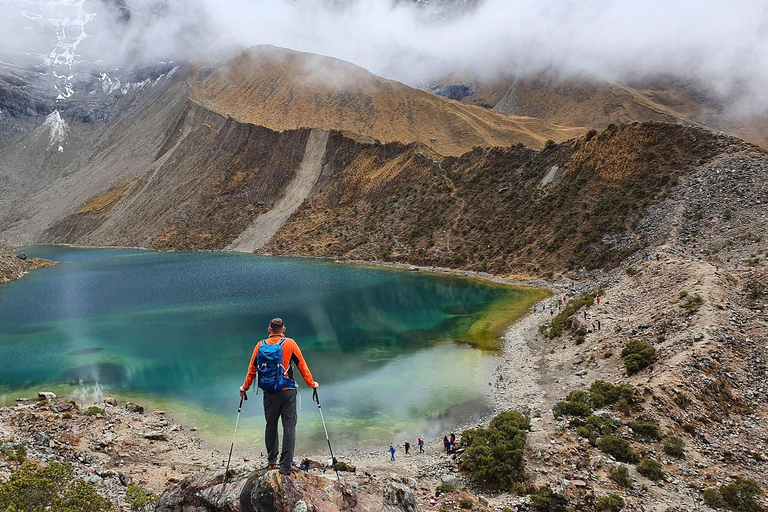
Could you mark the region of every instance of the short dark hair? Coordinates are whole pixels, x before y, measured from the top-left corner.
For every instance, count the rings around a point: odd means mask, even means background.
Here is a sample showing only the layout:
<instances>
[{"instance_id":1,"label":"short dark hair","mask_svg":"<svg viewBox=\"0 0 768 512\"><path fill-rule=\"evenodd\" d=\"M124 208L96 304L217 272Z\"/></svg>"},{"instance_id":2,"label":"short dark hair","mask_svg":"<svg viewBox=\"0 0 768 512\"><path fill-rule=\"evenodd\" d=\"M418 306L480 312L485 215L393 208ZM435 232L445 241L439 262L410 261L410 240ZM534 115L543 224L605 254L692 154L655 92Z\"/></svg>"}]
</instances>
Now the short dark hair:
<instances>
[{"instance_id":1,"label":"short dark hair","mask_svg":"<svg viewBox=\"0 0 768 512\"><path fill-rule=\"evenodd\" d=\"M275 318L271 320L269 328L274 332L278 332L279 331L284 327L284 323L282 319L280 318Z\"/></svg>"}]
</instances>

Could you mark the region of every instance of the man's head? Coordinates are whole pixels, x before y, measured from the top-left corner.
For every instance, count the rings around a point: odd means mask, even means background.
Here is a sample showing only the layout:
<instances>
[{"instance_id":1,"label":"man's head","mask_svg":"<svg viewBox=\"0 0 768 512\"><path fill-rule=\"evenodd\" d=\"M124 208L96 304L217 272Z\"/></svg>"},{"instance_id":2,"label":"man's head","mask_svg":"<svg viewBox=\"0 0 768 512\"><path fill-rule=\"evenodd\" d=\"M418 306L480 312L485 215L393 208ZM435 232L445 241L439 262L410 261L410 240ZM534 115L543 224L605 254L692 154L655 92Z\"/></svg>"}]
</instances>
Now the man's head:
<instances>
[{"instance_id":1,"label":"man's head","mask_svg":"<svg viewBox=\"0 0 768 512\"><path fill-rule=\"evenodd\" d=\"M281 334L285 331L285 327L282 318L275 318L271 320L269 327L269 332L273 334Z\"/></svg>"}]
</instances>

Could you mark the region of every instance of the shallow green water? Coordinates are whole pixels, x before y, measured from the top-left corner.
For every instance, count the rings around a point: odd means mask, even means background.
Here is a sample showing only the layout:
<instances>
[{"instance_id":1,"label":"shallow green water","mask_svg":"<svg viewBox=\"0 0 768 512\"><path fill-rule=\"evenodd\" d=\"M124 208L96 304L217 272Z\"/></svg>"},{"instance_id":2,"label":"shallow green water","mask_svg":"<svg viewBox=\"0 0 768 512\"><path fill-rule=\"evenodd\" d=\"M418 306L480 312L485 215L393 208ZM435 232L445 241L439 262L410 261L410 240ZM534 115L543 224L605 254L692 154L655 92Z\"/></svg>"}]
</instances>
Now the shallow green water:
<instances>
[{"instance_id":1,"label":"shallow green water","mask_svg":"<svg viewBox=\"0 0 768 512\"><path fill-rule=\"evenodd\" d=\"M47 246L25 248L26 254L60 261L60 265L39 270L0 288L0 400L10 402L19 394L45 388L84 399L104 393L130 396L183 415L187 424L200 427L203 435L218 443L230 436L238 401L237 388L242 383L253 347L265 334L269 319L278 315L286 321L287 335L297 340L316 379L321 384L320 395L330 431L338 446L399 442L402 436L438 434L485 412L483 394L495 356L463 344L472 328L493 312L509 310L510 321L542 295L536 290L487 285L473 280L383 269L357 267L314 260L258 257L231 253L163 253L116 249L80 249ZM317 409L304 387L298 442L313 444L324 440ZM241 437L259 448L263 422L260 396L252 396L243 410Z\"/></svg>"}]
</instances>

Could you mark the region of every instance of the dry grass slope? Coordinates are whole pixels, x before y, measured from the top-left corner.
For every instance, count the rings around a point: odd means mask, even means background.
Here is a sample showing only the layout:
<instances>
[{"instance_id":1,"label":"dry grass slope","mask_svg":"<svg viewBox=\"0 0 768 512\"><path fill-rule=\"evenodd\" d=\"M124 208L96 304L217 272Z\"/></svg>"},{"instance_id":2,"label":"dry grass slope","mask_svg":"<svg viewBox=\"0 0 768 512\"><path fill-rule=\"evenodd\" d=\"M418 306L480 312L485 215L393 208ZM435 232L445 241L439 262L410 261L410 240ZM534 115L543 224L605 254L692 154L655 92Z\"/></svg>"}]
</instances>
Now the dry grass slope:
<instances>
[{"instance_id":1,"label":"dry grass slope","mask_svg":"<svg viewBox=\"0 0 768 512\"><path fill-rule=\"evenodd\" d=\"M583 134L585 129L557 126L531 117L513 116L445 99L424 91L378 77L359 67L336 59L267 46L259 46L241 54L213 72L196 85L190 97L192 101L225 116L230 116L241 122L264 126L279 131L308 127L340 131L364 141L399 142L420 142L440 154L457 156L477 146L508 146L521 142L530 147L541 148L548 139L561 141Z\"/></svg>"}]
</instances>

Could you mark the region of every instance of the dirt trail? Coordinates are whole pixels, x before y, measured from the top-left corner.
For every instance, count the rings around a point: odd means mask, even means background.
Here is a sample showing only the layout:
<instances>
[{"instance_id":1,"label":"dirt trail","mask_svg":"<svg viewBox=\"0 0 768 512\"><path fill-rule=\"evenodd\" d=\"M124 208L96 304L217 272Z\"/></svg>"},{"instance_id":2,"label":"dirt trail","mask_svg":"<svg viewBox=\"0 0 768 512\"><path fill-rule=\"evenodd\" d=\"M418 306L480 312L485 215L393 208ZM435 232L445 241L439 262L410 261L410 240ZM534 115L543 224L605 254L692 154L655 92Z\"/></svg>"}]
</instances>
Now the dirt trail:
<instances>
[{"instance_id":1,"label":"dirt trail","mask_svg":"<svg viewBox=\"0 0 768 512\"><path fill-rule=\"evenodd\" d=\"M263 247L277 232L307 197L320 176L322 161L325 151L329 135L328 131L313 129L308 138L304 156L297 174L293 180L288 186L285 196L275 204L274 208L259 217L233 242L226 248L229 250L244 252L253 252Z\"/></svg>"}]
</instances>

